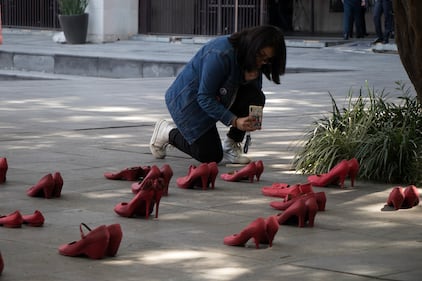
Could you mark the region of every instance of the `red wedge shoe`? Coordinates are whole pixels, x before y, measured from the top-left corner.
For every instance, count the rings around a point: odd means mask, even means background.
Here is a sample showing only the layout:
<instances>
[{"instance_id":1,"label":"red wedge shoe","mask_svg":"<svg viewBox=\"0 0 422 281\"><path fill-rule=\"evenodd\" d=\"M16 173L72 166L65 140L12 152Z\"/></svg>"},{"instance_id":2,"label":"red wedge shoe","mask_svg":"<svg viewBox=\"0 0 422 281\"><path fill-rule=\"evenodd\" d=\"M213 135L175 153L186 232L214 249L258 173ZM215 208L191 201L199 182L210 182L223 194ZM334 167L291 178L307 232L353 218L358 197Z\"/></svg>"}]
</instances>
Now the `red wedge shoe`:
<instances>
[{"instance_id":1,"label":"red wedge shoe","mask_svg":"<svg viewBox=\"0 0 422 281\"><path fill-rule=\"evenodd\" d=\"M183 177L179 177L176 181L177 185L179 188L188 189L194 188L196 184L200 179L202 186L203 190L207 189L209 181L210 172L210 168L207 163L203 163L196 167L192 165L189 168L188 175L187 175Z\"/></svg>"},{"instance_id":2,"label":"red wedge shoe","mask_svg":"<svg viewBox=\"0 0 422 281\"><path fill-rule=\"evenodd\" d=\"M325 211L326 199L326 197L325 192L319 192L313 193L315 192L309 192L311 193L302 194L296 197L287 200L286 201L287 197L282 201L275 201L270 203L270 206L274 208L275 209L284 211L285 210L291 206L295 201L303 199L308 199L312 197L314 197L316 200L318 207L318 211Z\"/></svg>"},{"instance_id":3,"label":"red wedge shoe","mask_svg":"<svg viewBox=\"0 0 422 281\"><path fill-rule=\"evenodd\" d=\"M63 179L60 173L61 172L55 172L53 175L54 185L53 196L59 198L57 197L61 197L61 193L63 185Z\"/></svg>"},{"instance_id":4,"label":"red wedge shoe","mask_svg":"<svg viewBox=\"0 0 422 281\"><path fill-rule=\"evenodd\" d=\"M278 188L270 187L263 187L261 190L262 194L266 196L285 198L286 197L293 198L291 197L296 197L302 194L313 193L312 185L310 183L307 183L303 184L296 184L291 186Z\"/></svg>"},{"instance_id":5,"label":"red wedge shoe","mask_svg":"<svg viewBox=\"0 0 422 281\"><path fill-rule=\"evenodd\" d=\"M21 213L18 211L16 211L14 212L4 216L0 216L0 226L2 226L10 228L18 228L22 226L23 220Z\"/></svg>"},{"instance_id":6,"label":"red wedge shoe","mask_svg":"<svg viewBox=\"0 0 422 281\"><path fill-rule=\"evenodd\" d=\"M29 226L38 227L44 226L43 225L45 220L44 217L40 211L36 210L33 214L28 215L24 215L22 216L23 222L23 224L25 224Z\"/></svg>"},{"instance_id":7,"label":"red wedge shoe","mask_svg":"<svg viewBox=\"0 0 422 281\"><path fill-rule=\"evenodd\" d=\"M308 177L308 182L310 182L313 186L324 187L325 187L331 184L336 184L340 185L341 188L344 188L344 182L346 178L349 174L349 162L346 160L342 160L342 161L332 168L328 173L319 175L312 175Z\"/></svg>"},{"instance_id":8,"label":"red wedge shoe","mask_svg":"<svg viewBox=\"0 0 422 281\"><path fill-rule=\"evenodd\" d=\"M404 190L404 200L402 206L402 208L411 208L419 204L419 193L417 187L413 185L409 185L411 186L407 186Z\"/></svg>"},{"instance_id":9,"label":"red wedge shoe","mask_svg":"<svg viewBox=\"0 0 422 281\"><path fill-rule=\"evenodd\" d=\"M111 180L121 180L134 181L138 181L142 178L144 178L148 173L151 167L147 166L141 167L142 166L138 166L136 167L130 167L116 173L110 172L106 172L104 173L104 177Z\"/></svg>"},{"instance_id":10,"label":"red wedge shoe","mask_svg":"<svg viewBox=\"0 0 422 281\"><path fill-rule=\"evenodd\" d=\"M405 198L404 191L402 187L401 186L397 186L392 189L387 200L387 205L393 207L397 210L401 208Z\"/></svg>"},{"instance_id":11,"label":"red wedge shoe","mask_svg":"<svg viewBox=\"0 0 422 281\"><path fill-rule=\"evenodd\" d=\"M68 244L61 245L59 248L59 253L66 256L70 256L74 257L79 256L86 256L92 259L99 259L103 258L106 254L108 249L110 238L110 234L106 226L102 225L98 227L91 231L91 229L81 222L80 227L81 240L72 242ZM84 233L81 226L85 226L90 231L86 236Z\"/></svg>"},{"instance_id":12,"label":"red wedge shoe","mask_svg":"<svg viewBox=\"0 0 422 281\"><path fill-rule=\"evenodd\" d=\"M6 180L6 176L8 168L7 158L0 158L0 183L4 183Z\"/></svg>"},{"instance_id":13,"label":"red wedge shoe","mask_svg":"<svg viewBox=\"0 0 422 281\"><path fill-rule=\"evenodd\" d=\"M159 178L160 177L162 172L160 170L156 165L153 165L150 169L148 173L143 180L132 184L131 187L133 193L137 193L144 188L145 184L149 182L149 180L153 181Z\"/></svg>"},{"instance_id":14,"label":"red wedge shoe","mask_svg":"<svg viewBox=\"0 0 422 281\"><path fill-rule=\"evenodd\" d=\"M249 239L253 238L255 243L256 248L259 249L260 241L268 241L267 233L266 228L266 224L264 218L258 218L252 222L238 234L229 235L224 238L224 244L231 246L244 246L249 240Z\"/></svg>"},{"instance_id":15,"label":"red wedge shoe","mask_svg":"<svg viewBox=\"0 0 422 281\"><path fill-rule=\"evenodd\" d=\"M53 197L54 189L55 191L55 183L52 175L51 174L47 174L39 180L39 182L35 185L31 187L27 190L27 195L33 197L43 197L49 199Z\"/></svg>"},{"instance_id":16,"label":"red wedge shoe","mask_svg":"<svg viewBox=\"0 0 422 281\"><path fill-rule=\"evenodd\" d=\"M255 162L250 162L250 163L241 169L237 171L237 170L230 173L226 173L221 175L221 178L226 181L235 182L242 181L240 180L248 179L252 184L254 181L254 177L256 176L257 172L257 168Z\"/></svg>"}]
</instances>

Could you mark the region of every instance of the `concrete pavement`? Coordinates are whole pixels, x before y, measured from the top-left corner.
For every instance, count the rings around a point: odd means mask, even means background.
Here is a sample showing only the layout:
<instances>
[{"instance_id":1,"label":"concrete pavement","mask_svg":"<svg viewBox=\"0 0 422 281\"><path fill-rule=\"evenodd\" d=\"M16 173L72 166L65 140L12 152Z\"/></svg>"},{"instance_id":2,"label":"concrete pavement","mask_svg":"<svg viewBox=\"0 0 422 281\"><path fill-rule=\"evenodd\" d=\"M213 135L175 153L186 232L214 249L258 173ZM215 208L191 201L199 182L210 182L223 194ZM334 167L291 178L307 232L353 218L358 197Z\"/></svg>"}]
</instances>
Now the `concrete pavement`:
<instances>
[{"instance_id":1,"label":"concrete pavement","mask_svg":"<svg viewBox=\"0 0 422 281\"><path fill-rule=\"evenodd\" d=\"M261 187L277 182L297 183L306 181L306 175L296 174L291 167L291 161L311 123L331 109L329 92L342 104L351 88L356 94L366 83L372 88L389 91L392 99L397 98L394 81L410 83L397 54L374 53L367 39L329 47L307 48L288 47L288 72L282 79L281 86L264 83L267 102L264 112L263 130L252 134L253 142L248 154L253 160L264 160L265 170L260 182L225 182L218 177L215 190L184 190L176 187L176 178L187 175L188 165L199 163L176 150L169 150L166 160L155 160L147 148L155 120L169 117L163 101L163 94L174 78L155 64L150 65L151 74L115 79L82 73L63 73L40 71L23 72L16 69L4 69L0 72L6 80L0 82L0 157L7 157L9 164L6 183L0 186L0 214L5 215L19 209L24 215L39 210L45 215L45 226L38 228L26 226L16 229L0 227L0 248L5 264L1 280L201 280L420 280L422 256L421 233L422 217L420 204L412 209L393 211L383 206L393 185L358 180L353 188L346 181L346 188L313 188L327 194L326 211L317 213L314 227L280 226L272 248L255 249L251 239L244 248L223 245L223 237L239 232L254 219L279 213L268 205L278 199L261 196ZM47 65L52 54L69 56L113 58L121 73L127 73L136 68L130 62L147 60L162 63L185 63L200 45L136 40L104 44L58 45L48 36L33 34L13 34L13 44L5 33L0 56L0 63L12 52L19 53L13 63L37 66L32 54L42 55L37 65ZM130 201L133 197L130 188L131 182L106 180L102 173L140 165L161 165L169 163L174 171L167 197L162 197L158 219L123 218L115 214L113 209L116 204ZM79 225L82 221L93 228L103 224L120 223L123 230L123 239L116 257L97 260L60 256L57 249L59 245L80 239ZM64 180L61 199L47 199L28 197L25 192L45 174L60 171ZM220 164L219 174L229 172L240 167ZM222 136L227 129L219 125ZM108 73L117 71L113 65Z\"/></svg>"}]
</instances>

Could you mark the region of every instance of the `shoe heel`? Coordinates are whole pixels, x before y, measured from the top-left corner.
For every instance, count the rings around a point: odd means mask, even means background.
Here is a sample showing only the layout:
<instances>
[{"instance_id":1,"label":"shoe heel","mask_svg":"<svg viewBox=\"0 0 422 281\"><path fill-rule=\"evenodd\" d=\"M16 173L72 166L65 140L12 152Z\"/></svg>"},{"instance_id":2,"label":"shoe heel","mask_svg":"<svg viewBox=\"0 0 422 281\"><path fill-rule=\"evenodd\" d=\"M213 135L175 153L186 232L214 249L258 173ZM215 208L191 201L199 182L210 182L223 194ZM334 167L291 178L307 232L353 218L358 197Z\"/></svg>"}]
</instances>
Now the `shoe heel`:
<instances>
[{"instance_id":1,"label":"shoe heel","mask_svg":"<svg viewBox=\"0 0 422 281\"><path fill-rule=\"evenodd\" d=\"M256 177L257 181L260 181L260 178L264 170L264 165L262 160L259 160L255 162L256 168Z\"/></svg>"},{"instance_id":2,"label":"shoe heel","mask_svg":"<svg viewBox=\"0 0 422 281\"><path fill-rule=\"evenodd\" d=\"M212 162L208 164L209 168L209 184L212 190L213 189L215 188L215 182L219 171L218 170L218 166L216 162Z\"/></svg>"}]
</instances>

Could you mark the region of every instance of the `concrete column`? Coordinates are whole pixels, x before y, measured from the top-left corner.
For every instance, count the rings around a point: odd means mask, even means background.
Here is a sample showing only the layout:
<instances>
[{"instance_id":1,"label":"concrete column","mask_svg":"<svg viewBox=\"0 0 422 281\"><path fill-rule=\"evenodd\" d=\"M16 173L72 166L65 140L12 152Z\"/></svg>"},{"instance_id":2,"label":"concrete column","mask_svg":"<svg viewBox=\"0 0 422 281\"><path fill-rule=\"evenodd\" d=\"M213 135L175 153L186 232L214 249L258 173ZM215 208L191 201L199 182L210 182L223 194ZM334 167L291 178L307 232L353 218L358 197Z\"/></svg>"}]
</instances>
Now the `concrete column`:
<instances>
[{"instance_id":1,"label":"concrete column","mask_svg":"<svg viewBox=\"0 0 422 281\"><path fill-rule=\"evenodd\" d=\"M87 41L96 43L107 42L112 42L118 40L124 40L138 33L138 8L139 0L89 0L89 4L87 10L89 14L89 20Z\"/></svg>"}]
</instances>

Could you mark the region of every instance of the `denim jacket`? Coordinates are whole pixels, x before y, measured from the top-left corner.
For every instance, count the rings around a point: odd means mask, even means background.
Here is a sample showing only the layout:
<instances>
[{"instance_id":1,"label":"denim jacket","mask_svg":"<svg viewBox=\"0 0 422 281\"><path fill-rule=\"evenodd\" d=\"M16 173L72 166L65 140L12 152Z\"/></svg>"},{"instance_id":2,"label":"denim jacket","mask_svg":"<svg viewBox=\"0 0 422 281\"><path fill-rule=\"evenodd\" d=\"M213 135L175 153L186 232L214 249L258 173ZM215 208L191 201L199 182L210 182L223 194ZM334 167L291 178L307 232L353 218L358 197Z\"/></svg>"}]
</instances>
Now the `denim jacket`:
<instances>
[{"instance_id":1,"label":"denim jacket","mask_svg":"<svg viewBox=\"0 0 422 281\"><path fill-rule=\"evenodd\" d=\"M228 126L230 125L232 120L236 117L229 109L236 97L239 85L244 82L244 77L237 60L235 51L228 39L228 36L222 36L214 39L204 45L186 65L166 92L165 97L167 107L177 127L186 140L191 144L210 129L219 121ZM262 86L262 74L254 82L259 90Z\"/></svg>"}]
</instances>

